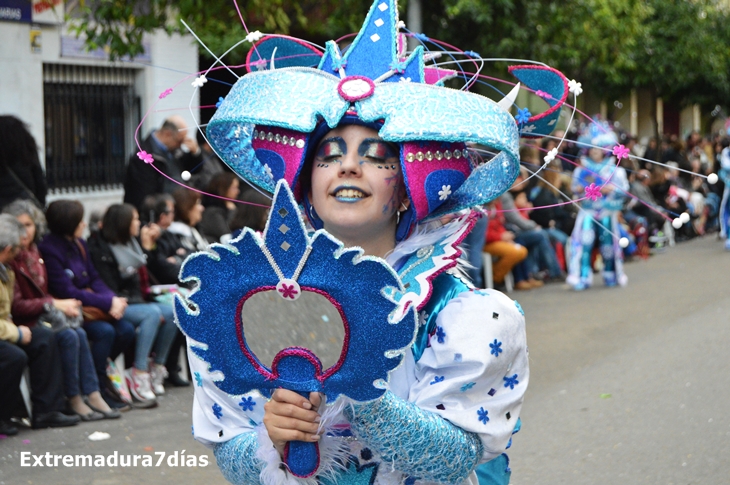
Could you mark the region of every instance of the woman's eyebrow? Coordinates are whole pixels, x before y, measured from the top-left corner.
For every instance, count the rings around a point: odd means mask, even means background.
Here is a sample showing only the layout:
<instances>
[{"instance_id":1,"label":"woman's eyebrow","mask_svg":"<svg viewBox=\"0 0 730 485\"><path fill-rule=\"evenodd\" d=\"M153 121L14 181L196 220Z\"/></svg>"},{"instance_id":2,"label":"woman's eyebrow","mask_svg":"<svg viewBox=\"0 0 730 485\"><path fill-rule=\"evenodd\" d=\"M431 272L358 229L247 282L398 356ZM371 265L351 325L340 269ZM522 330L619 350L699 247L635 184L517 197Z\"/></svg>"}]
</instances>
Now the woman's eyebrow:
<instances>
[{"instance_id":1,"label":"woman's eyebrow","mask_svg":"<svg viewBox=\"0 0 730 485\"><path fill-rule=\"evenodd\" d=\"M388 158L397 158L398 154L391 144L381 139L371 138L367 138L362 141L358 149L358 154L361 156L371 156L375 158L387 159Z\"/></svg>"},{"instance_id":2,"label":"woman's eyebrow","mask_svg":"<svg viewBox=\"0 0 730 485\"><path fill-rule=\"evenodd\" d=\"M347 154L347 145L343 138L339 137L331 137L326 139L321 142L316 154L317 157L324 157L332 155L343 155ZM332 149L336 148L334 147L340 148L338 152Z\"/></svg>"}]
</instances>

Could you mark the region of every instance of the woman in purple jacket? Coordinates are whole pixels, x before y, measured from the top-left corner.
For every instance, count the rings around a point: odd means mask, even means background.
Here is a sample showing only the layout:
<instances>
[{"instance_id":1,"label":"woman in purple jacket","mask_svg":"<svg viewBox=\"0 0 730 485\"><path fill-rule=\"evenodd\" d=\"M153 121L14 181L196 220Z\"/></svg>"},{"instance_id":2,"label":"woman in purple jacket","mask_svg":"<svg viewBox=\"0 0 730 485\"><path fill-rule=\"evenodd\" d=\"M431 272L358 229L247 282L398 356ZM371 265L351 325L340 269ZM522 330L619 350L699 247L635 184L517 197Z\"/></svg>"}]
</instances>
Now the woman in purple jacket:
<instances>
[{"instance_id":1,"label":"woman in purple jacket","mask_svg":"<svg viewBox=\"0 0 730 485\"><path fill-rule=\"evenodd\" d=\"M50 293L58 298L72 298L81 301L83 306L94 307L111 315L110 321L97 320L84 322L84 328L92 344L91 350L95 367L100 383L108 382L108 378L106 373L107 359L114 359L131 344L135 336L135 330L132 324L122 319L128 302L123 298L116 296L100 278L91 261L86 243L82 238L86 225L83 220L84 210L80 202L69 200L59 200L50 204L46 212L47 221L50 232L38 245L45 262L48 275L48 285ZM105 394L108 403L113 406L120 404L113 401Z\"/></svg>"}]
</instances>

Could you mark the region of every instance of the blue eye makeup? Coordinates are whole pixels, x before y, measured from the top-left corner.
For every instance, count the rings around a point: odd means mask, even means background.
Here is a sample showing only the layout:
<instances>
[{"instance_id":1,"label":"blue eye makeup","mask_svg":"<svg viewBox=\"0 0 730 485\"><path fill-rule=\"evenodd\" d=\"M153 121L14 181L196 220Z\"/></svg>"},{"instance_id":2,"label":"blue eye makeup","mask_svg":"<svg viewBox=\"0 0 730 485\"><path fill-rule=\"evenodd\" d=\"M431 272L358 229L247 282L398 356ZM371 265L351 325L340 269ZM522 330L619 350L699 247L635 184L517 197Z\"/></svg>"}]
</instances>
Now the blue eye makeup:
<instances>
[{"instance_id":1,"label":"blue eye makeup","mask_svg":"<svg viewBox=\"0 0 730 485\"><path fill-rule=\"evenodd\" d=\"M347 146L344 140L339 137L333 137L324 140L320 145L316 153L316 157L324 160L328 160L343 156L347 153Z\"/></svg>"},{"instance_id":2,"label":"blue eye makeup","mask_svg":"<svg viewBox=\"0 0 730 485\"><path fill-rule=\"evenodd\" d=\"M398 158L398 152L396 148L389 143L379 139L364 139L358 148L358 154L362 157L371 159L377 162L383 162L388 159L393 158Z\"/></svg>"}]
</instances>

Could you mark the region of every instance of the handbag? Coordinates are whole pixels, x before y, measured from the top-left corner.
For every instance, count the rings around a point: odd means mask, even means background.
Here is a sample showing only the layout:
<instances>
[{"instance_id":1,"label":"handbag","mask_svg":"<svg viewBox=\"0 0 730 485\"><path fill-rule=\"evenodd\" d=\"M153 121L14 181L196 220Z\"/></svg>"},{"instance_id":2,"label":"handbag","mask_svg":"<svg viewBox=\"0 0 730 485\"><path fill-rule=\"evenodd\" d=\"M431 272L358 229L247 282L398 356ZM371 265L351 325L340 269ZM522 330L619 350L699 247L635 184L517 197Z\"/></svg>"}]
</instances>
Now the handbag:
<instances>
[{"instance_id":1,"label":"handbag","mask_svg":"<svg viewBox=\"0 0 730 485\"><path fill-rule=\"evenodd\" d=\"M69 317L60 310L52 306L49 310L44 312L38 319L38 323L48 327L55 333L68 329L75 329L81 326L83 319L82 315L75 317Z\"/></svg>"},{"instance_id":2,"label":"handbag","mask_svg":"<svg viewBox=\"0 0 730 485\"><path fill-rule=\"evenodd\" d=\"M99 321L103 321L113 323L117 320L107 312L100 309L96 307L90 306L83 306L82 308L83 322Z\"/></svg>"}]
</instances>

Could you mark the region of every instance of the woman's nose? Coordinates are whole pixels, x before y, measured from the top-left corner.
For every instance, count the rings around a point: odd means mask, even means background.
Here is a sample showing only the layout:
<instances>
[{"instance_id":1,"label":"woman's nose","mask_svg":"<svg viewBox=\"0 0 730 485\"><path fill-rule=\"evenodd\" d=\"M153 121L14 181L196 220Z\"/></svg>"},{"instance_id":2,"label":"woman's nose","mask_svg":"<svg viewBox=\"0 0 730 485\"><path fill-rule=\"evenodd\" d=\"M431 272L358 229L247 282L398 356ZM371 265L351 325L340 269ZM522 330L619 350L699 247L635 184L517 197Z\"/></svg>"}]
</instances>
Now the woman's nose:
<instances>
[{"instance_id":1,"label":"woman's nose","mask_svg":"<svg viewBox=\"0 0 730 485\"><path fill-rule=\"evenodd\" d=\"M361 171L360 158L359 154L354 149L347 154L341 158L340 175L359 175Z\"/></svg>"}]
</instances>

